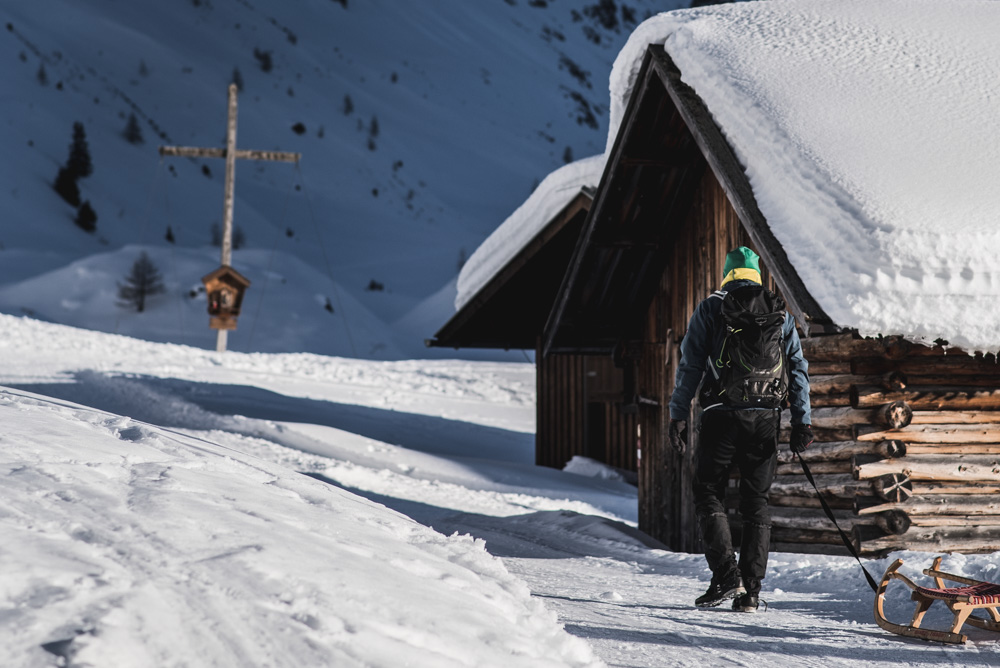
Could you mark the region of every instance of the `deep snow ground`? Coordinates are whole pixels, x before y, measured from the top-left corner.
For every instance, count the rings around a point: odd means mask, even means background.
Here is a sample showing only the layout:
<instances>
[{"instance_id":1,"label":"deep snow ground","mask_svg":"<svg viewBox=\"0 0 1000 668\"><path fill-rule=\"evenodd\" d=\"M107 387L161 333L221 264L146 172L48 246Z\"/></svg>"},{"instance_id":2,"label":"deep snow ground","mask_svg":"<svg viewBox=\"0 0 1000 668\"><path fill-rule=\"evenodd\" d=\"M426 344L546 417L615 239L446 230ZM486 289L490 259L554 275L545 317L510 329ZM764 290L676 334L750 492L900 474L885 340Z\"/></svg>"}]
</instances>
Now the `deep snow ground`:
<instances>
[{"instance_id":1,"label":"deep snow ground","mask_svg":"<svg viewBox=\"0 0 1000 668\"><path fill-rule=\"evenodd\" d=\"M872 597L852 559L775 553L764 589L769 611L754 616L692 607L708 580L701 556L670 553L635 530L636 490L621 482L532 466L534 374L530 365L447 361L373 362L305 355L223 354L147 342L0 315L0 383L9 402L56 402L55 414L93 416L72 402L111 412L80 433L32 411L6 412L5 450L27 438L65 453L47 462L22 461L18 473L43 482L15 485L10 466L3 471L0 615L20 622L0 624L1 645L19 650L5 665L29 666L52 652L37 652L38 644L71 639L81 647L73 665L149 666L149 646L164 652L153 662L172 666L201 651L221 665L256 665L252 650L268 645L267 665L312 665L311 660L390 666L409 656L417 665L436 665L445 649L454 665L587 665L592 660L569 636L585 641L592 652L610 666L1000 665L1000 645L995 635L970 628L967 646L949 647L891 636L873 624ZM110 500L123 488L140 501L138 515L92 491L104 475L121 469L114 453L133 445L147 476L106 481ZM997 581L1000 555L948 556L946 570ZM902 586L890 591L890 616L908 620L912 607ZM45 472L72 481L71 504L45 485ZM932 554L901 554L916 578ZM12 508L39 511L47 515L22 520L11 534ZM192 520L211 527L213 513L227 522L205 535L184 526ZM147 636L153 613L169 634L169 643ZM467 617L471 641L455 636L451 615ZM151 454L165 433L177 464ZM351 616L369 635L344 635L338 622ZM502 572L474 544L457 533L485 541L486 551L502 560ZM282 501L273 489L286 489L315 503ZM161 586L171 597L152 613L147 607ZM209 464L209 452L230 453L228 465ZM25 595L21 583L32 575L45 577ZM211 624L219 639L209 642L198 629ZM496 640L489 626L506 623L504 640ZM537 656L508 653L525 642ZM549 615L554 613L570 635L560 636ZM114 531L132 519L145 530ZM889 558L868 564L877 577ZM534 604L520 596L517 582L527 586ZM266 587L246 574L266 572ZM79 626L81 611L88 612L91 626ZM937 613L927 623L940 627L946 620ZM222 577L219 587L194 586ZM159 574L142 555L165 566ZM377 557L398 550L403 560Z\"/></svg>"}]
</instances>

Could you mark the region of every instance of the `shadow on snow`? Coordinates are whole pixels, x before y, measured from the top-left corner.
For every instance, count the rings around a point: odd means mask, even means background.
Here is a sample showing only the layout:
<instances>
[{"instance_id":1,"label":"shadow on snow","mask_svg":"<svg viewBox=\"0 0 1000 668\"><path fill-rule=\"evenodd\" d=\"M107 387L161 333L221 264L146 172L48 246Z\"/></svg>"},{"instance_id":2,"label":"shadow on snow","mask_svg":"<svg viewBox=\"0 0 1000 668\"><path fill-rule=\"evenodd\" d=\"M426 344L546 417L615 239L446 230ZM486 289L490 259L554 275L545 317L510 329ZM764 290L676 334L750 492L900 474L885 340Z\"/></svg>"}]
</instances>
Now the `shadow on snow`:
<instances>
[{"instance_id":1,"label":"shadow on snow","mask_svg":"<svg viewBox=\"0 0 1000 668\"><path fill-rule=\"evenodd\" d=\"M237 415L258 420L314 424L338 429L382 442L433 455L471 457L533 465L534 453L534 435L433 416L284 395L252 386L206 383L146 376L113 376L91 371L76 372L71 383L23 384L10 387L69 401L167 428L200 430L223 429L256 436L252 429L242 431L230 418ZM469 443L476 445L471 453Z\"/></svg>"}]
</instances>

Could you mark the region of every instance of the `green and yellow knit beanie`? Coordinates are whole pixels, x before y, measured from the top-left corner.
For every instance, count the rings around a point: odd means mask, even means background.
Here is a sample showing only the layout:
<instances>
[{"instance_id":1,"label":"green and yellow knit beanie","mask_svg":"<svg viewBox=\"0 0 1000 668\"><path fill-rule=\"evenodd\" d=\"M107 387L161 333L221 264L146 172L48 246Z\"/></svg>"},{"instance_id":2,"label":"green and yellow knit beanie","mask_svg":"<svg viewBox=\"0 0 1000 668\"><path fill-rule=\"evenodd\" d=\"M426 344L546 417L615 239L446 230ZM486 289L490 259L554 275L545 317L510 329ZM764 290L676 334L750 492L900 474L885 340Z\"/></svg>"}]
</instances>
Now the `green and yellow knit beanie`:
<instances>
[{"instance_id":1,"label":"green and yellow knit beanie","mask_svg":"<svg viewBox=\"0 0 1000 668\"><path fill-rule=\"evenodd\" d=\"M744 279L753 281L759 284L762 282L759 267L759 256L752 250L743 245L727 253L724 269L724 275L722 286L733 280Z\"/></svg>"}]
</instances>

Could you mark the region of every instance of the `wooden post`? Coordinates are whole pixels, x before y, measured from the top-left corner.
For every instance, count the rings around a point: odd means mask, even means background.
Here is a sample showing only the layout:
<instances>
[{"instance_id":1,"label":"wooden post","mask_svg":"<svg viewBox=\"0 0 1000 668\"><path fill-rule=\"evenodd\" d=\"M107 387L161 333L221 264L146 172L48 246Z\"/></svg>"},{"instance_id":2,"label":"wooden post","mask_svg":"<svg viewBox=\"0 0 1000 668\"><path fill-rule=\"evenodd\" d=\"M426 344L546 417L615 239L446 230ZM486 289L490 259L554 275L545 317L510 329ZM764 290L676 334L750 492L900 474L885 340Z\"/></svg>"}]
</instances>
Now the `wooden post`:
<instances>
[{"instance_id":1,"label":"wooden post","mask_svg":"<svg viewBox=\"0 0 1000 668\"><path fill-rule=\"evenodd\" d=\"M231 266L233 217L235 181L235 162L237 158L270 161L298 162L302 154L271 151L236 150L237 111L237 85L233 83L228 87L227 137L225 149L217 149L194 147L160 146L159 151L161 156L225 158L226 164L225 174L223 224L221 247L221 263L224 267ZM217 332L217 340L216 351L221 352L226 351L228 329L220 328Z\"/></svg>"},{"instance_id":2,"label":"wooden post","mask_svg":"<svg viewBox=\"0 0 1000 668\"><path fill-rule=\"evenodd\" d=\"M230 83L228 90L227 134L224 197L223 226L221 245L221 265L226 266L231 266L232 235L234 198L235 163L236 157L237 104L237 87L235 83ZM228 330L221 328L217 330L217 352L224 352L227 347Z\"/></svg>"},{"instance_id":3,"label":"wooden post","mask_svg":"<svg viewBox=\"0 0 1000 668\"><path fill-rule=\"evenodd\" d=\"M227 139L224 196L223 228L221 258L221 265L231 266L231 251L234 196L235 163L236 157L237 107L237 84L230 84L228 90Z\"/></svg>"}]
</instances>

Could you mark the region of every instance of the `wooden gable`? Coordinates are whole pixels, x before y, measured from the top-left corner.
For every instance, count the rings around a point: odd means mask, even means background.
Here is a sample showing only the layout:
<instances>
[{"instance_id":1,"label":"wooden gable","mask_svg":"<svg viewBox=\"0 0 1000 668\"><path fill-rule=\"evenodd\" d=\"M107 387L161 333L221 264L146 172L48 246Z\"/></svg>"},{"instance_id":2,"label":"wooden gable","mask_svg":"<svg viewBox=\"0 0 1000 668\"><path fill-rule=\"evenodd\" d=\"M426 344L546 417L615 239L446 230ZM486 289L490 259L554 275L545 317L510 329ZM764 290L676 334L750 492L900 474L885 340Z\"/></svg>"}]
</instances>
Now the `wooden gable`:
<instances>
[{"instance_id":1,"label":"wooden gable","mask_svg":"<svg viewBox=\"0 0 1000 668\"><path fill-rule=\"evenodd\" d=\"M611 352L619 342L636 339L643 319L668 264L668 251L676 241L707 167L724 190L751 242L771 270L777 286L805 332L833 329L832 323L803 284L762 217L744 171L701 100L681 79L678 70L662 46L649 46L595 200L544 332L543 352Z\"/></svg>"}]
</instances>

